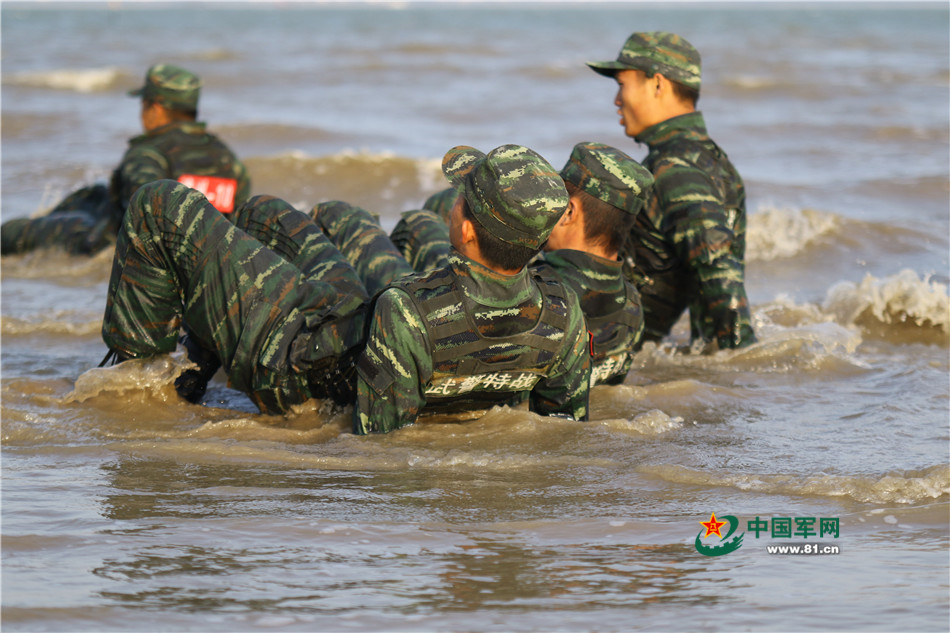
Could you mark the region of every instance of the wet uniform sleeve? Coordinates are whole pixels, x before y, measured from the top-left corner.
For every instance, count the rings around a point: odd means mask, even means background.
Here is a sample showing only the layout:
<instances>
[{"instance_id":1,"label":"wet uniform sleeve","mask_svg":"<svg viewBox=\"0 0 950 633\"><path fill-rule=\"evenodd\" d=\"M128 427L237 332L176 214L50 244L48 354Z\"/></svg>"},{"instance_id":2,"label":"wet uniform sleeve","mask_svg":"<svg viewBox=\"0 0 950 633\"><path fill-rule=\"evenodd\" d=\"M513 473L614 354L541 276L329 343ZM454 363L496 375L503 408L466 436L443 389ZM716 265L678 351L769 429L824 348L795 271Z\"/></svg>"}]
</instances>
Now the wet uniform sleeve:
<instances>
[{"instance_id":1,"label":"wet uniform sleeve","mask_svg":"<svg viewBox=\"0 0 950 633\"><path fill-rule=\"evenodd\" d=\"M568 416L579 421L587 421L589 413L589 391L591 368L590 343L589 336L579 306L574 312L575 316L573 327L568 330L568 339L571 343L561 360L555 365L551 374L536 385L529 396L529 410L542 415Z\"/></svg>"},{"instance_id":2,"label":"wet uniform sleeve","mask_svg":"<svg viewBox=\"0 0 950 633\"><path fill-rule=\"evenodd\" d=\"M424 388L432 374L432 360L424 325L413 303L404 291L390 288L381 294L377 300L365 349L358 362L357 401L354 411L354 432L358 434L385 433L414 423L425 403Z\"/></svg>"},{"instance_id":3,"label":"wet uniform sleeve","mask_svg":"<svg viewBox=\"0 0 950 633\"><path fill-rule=\"evenodd\" d=\"M733 247L735 218L729 216L737 212L725 208L721 197L707 175L697 168L674 161L663 161L655 167L655 188L660 206L665 209L663 232L672 236L679 259L688 263L689 272L699 296L690 298L690 316L694 330L707 339L716 341L720 348L733 348L754 341L750 324L748 301L744 287L744 265L736 255Z\"/></svg>"},{"instance_id":4,"label":"wet uniform sleeve","mask_svg":"<svg viewBox=\"0 0 950 633\"><path fill-rule=\"evenodd\" d=\"M138 145L134 145L128 149L121 162L113 174L112 189L118 203L123 211L127 208L132 196L139 187L150 182L162 179L171 178L170 166L166 158L160 153L146 143Z\"/></svg>"}]
</instances>

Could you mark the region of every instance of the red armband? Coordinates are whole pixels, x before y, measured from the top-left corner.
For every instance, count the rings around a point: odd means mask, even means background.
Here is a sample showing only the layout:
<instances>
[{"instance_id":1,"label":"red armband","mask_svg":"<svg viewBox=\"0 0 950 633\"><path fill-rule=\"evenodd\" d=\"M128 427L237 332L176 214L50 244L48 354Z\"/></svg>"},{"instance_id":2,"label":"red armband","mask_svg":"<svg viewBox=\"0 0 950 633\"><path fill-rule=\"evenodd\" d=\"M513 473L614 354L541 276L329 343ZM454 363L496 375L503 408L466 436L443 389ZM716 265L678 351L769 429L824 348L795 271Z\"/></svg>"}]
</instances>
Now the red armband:
<instances>
[{"instance_id":1,"label":"red armband","mask_svg":"<svg viewBox=\"0 0 950 633\"><path fill-rule=\"evenodd\" d=\"M223 213L231 213L234 209L234 202L238 184L236 179L210 176L203 176L191 174L183 174L177 179L181 184L200 191L216 209Z\"/></svg>"}]
</instances>

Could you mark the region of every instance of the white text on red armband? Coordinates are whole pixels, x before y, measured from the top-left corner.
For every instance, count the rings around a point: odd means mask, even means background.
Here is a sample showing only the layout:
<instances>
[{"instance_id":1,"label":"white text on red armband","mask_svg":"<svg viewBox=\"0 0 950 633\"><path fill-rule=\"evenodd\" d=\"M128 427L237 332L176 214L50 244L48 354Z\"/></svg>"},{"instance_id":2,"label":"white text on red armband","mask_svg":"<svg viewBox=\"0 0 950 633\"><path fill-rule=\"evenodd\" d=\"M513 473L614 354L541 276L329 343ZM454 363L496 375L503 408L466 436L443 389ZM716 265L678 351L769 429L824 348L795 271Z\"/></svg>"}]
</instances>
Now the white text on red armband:
<instances>
[{"instance_id":1,"label":"white text on red armband","mask_svg":"<svg viewBox=\"0 0 950 633\"><path fill-rule=\"evenodd\" d=\"M237 179L189 174L183 174L177 179L181 184L200 191L209 201L216 208L222 213L231 213L234 209L234 203L237 186Z\"/></svg>"}]
</instances>

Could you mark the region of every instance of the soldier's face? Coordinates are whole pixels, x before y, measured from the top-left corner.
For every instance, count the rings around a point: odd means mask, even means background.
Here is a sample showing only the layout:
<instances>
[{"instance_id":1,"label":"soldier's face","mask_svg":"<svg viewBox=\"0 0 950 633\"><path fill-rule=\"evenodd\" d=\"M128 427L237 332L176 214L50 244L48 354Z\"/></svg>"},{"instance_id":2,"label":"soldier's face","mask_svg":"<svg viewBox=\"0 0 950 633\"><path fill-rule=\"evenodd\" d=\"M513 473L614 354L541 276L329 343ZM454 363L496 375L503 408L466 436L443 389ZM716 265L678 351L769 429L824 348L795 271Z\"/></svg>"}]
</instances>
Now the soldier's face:
<instances>
[{"instance_id":1,"label":"soldier's face","mask_svg":"<svg viewBox=\"0 0 950 633\"><path fill-rule=\"evenodd\" d=\"M462 196L458 195L452 208L449 213L448 219L449 231L449 239L452 246L457 250L461 251L461 226L464 219L462 211Z\"/></svg>"},{"instance_id":2,"label":"soldier's face","mask_svg":"<svg viewBox=\"0 0 950 633\"><path fill-rule=\"evenodd\" d=\"M142 99L141 110L141 120L144 131L148 132L162 125L161 110L159 104L147 101Z\"/></svg>"},{"instance_id":3,"label":"soldier's face","mask_svg":"<svg viewBox=\"0 0 950 633\"><path fill-rule=\"evenodd\" d=\"M642 70L621 70L615 76L618 86L618 91L614 102L617 107L620 118L620 124L624 127L626 136L634 137L649 127L663 119L657 119L656 110L658 103L656 84L656 77L648 79Z\"/></svg>"}]
</instances>

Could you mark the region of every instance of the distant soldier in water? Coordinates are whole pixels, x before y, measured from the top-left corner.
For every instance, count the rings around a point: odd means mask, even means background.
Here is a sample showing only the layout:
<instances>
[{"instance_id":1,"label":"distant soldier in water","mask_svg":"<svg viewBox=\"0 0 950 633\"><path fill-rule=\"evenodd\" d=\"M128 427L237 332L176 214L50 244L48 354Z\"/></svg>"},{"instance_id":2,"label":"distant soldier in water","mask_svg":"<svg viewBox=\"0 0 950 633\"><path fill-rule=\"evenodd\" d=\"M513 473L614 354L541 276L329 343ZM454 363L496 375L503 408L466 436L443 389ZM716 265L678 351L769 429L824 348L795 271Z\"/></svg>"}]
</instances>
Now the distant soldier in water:
<instances>
[{"instance_id":1,"label":"distant soldier in water","mask_svg":"<svg viewBox=\"0 0 950 633\"><path fill-rule=\"evenodd\" d=\"M624 242L653 182L651 173L621 151L603 144L586 142L576 145L560 174L569 195L568 208L552 230L544 249L544 257L532 264L532 268L544 268L570 287L578 297L590 333L592 358L591 386L599 384L619 384L625 379L641 341L643 322L639 293L631 283L625 280L618 252ZM427 202L438 201L431 210L411 211L403 214L391 237L413 269L421 272L443 265L448 252L448 230L437 209L445 204L448 195L443 191ZM379 258L376 266L385 266Z\"/></svg>"},{"instance_id":2,"label":"distant soldier in water","mask_svg":"<svg viewBox=\"0 0 950 633\"><path fill-rule=\"evenodd\" d=\"M53 208L47 216L31 219L19 218L5 222L0 229L0 254L21 253L44 247L60 247L73 254L93 254L113 243L131 197L140 186L159 179L177 180L204 193L218 210L228 214L248 199L251 185L245 166L221 140L206 130L206 125L196 120L201 83L198 77L188 71L172 65L160 64L148 69L144 86L128 94L141 98L141 121L145 133L130 140L128 149L112 175L109 185L99 184L83 188L71 194Z\"/></svg>"},{"instance_id":3,"label":"distant soldier in water","mask_svg":"<svg viewBox=\"0 0 950 633\"><path fill-rule=\"evenodd\" d=\"M430 214L448 235L449 252L435 255L442 265L429 272L413 274L412 268L367 211L342 203L321 204L314 209L314 217L355 266L369 288L384 288L376 299L366 345L358 363L357 402L353 420L355 433L387 432L413 423L420 413L459 412L527 401L532 412L587 420L590 373L589 339L577 296L548 269L531 269L527 264L538 253L569 204L563 181L548 163L529 148L506 144L486 154L469 147L456 147L443 158L443 171L457 189L447 227L437 216Z\"/></svg>"},{"instance_id":4,"label":"distant soldier in water","mask_svg":"<svg viewBox=\"0 0 950 633\"><path fill-rule=\"evenodd\" d=\"M596 72L615 79L620 87L615 99L626 134L650 149L643 163L653 174L656 181L644 209L638 216L623 253L631 276L641 292L645 322L645 340L658 340L668 334L685 309L689 307L692 339L707 342L707 349L742 347L755 341L744 283L746 214L744 182L724 152L708 136L702 114L695 109L701 85L701 62L699 52L681 36L662 32L632 33L614 61L587 63Z\"/></svg>"}]
</instances>

